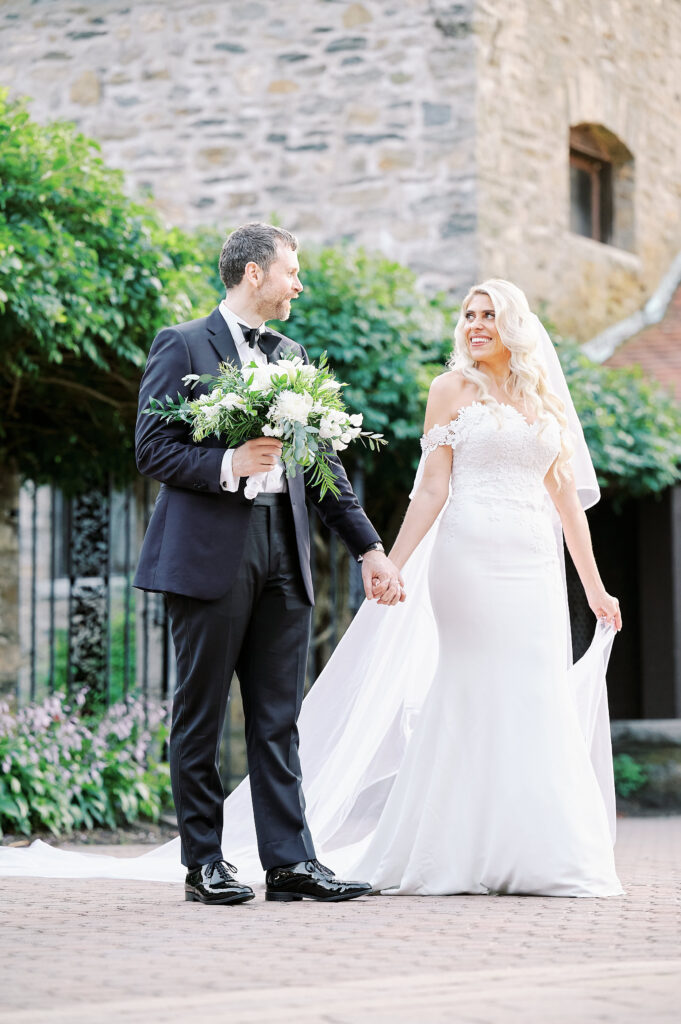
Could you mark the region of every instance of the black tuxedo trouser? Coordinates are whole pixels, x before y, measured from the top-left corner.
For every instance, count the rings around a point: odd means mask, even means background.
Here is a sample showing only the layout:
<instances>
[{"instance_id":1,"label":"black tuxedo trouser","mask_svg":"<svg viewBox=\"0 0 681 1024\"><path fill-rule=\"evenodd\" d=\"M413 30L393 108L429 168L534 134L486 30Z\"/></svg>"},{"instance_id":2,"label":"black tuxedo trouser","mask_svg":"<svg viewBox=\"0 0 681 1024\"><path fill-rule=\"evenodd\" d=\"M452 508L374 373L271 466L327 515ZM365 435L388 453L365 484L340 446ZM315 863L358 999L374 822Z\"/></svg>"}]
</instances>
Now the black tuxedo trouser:
<instances>
[{"instance_id":1,"label":"black tuxedo trouser","mask_svg":"<svg viewBox=\"0 0 681 1024\"><path fill-rule=\"evenodd\" d=\"M189 869L222 858L223 805L224 793L219 774L219 750L231 680L235 671L240 683L244 710L248 764L259 853L264 869L314 858L313 844L305 819L296 723L302 702L311 616L299 566L290 504L285 495L282 504L254 505L241 564L236 581L224 597L209 601L167 593L177 664L177 684L174 696L170 748L171 780L182 845L182 861ZM225 857L229 861L229 835L224 835Z\"/></svg>"}]
</instances>

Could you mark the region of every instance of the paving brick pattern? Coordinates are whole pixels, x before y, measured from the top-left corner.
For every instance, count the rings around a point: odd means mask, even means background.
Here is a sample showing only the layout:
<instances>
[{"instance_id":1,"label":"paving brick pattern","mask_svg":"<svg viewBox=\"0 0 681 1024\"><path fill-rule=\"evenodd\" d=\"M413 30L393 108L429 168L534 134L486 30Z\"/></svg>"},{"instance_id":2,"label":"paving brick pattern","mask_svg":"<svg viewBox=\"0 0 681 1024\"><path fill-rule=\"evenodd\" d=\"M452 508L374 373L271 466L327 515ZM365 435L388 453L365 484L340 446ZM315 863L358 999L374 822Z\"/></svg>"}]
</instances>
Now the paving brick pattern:
<instances>
[{"instance_id":1,"label":"paving brick pattern","mask_svg":"<svg viewBox=\"0 0 681 1024\"><path fill-rule=\"evenodd\" d=\"M0 879L0 1024L119 1024L171 1024L227 1021L233 1024L284 1022L347 1024L410 1022L473 1024L661 1024L681 1021L681 817L622 820L617 851L619 870L628 894L607 900L500 897L374 897L337 905L265 903L261 896L240 908L209 908L185 902L177 885L92 880Z\"/></svg>"}]
</instances>

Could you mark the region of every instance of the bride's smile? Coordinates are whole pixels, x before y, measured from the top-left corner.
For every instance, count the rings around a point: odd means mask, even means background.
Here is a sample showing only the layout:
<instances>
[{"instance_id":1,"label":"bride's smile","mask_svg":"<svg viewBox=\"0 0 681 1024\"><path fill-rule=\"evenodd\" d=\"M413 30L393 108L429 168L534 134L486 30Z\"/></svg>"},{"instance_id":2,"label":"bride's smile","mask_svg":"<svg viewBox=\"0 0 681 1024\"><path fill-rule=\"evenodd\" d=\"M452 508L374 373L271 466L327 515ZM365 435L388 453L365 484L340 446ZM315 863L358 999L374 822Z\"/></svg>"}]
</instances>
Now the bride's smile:
<instances>
[{"instance_id":1,"label":"bride's smile","mask_svg":"<svg viewBox=\"0 0 681 1024\"><path fill-rule=\"evenodd\" d=\"M504 376L507 372L506 367L510 356L508 349L504 346L496 326L495 312L490 297L484 294L475 294L471 300L465 314L464 331L469 350L473 359L477 362L481 362L490 368L499 364Z\"/></svg>"}]
</instances>

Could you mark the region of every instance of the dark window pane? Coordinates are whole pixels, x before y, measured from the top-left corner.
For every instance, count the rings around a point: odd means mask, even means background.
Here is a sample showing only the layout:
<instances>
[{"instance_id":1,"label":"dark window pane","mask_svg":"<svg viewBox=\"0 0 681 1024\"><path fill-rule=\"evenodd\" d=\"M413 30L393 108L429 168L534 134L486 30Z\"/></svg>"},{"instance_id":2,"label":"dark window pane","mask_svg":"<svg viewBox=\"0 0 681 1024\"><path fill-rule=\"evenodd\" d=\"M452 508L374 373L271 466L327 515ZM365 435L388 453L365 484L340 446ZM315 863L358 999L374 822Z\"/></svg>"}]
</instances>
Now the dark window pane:
<instances>
[{"instance_id":1,"label":"dark window pane","mask_svg":"<svg viewBox=\"0 0 681 1024\"><path fill-rule=\"evenodd\" d=\"M612 173L612 165L608 164L604 164L601 168L600 173L600 240L605 243L611 242L613 225L613 204Z\"/></svg>"},{"instance_id":2,"label":"dark window pane","mask_svg":"<svg viewBox=\"0 0 681 1024\"><path fill-rule=\"evenodd\" d=\"M592 175L584 169L573 164L570 168L570 227L573 232L589 237L593 237L592 222Z\"/></svg>"}]
</instances>

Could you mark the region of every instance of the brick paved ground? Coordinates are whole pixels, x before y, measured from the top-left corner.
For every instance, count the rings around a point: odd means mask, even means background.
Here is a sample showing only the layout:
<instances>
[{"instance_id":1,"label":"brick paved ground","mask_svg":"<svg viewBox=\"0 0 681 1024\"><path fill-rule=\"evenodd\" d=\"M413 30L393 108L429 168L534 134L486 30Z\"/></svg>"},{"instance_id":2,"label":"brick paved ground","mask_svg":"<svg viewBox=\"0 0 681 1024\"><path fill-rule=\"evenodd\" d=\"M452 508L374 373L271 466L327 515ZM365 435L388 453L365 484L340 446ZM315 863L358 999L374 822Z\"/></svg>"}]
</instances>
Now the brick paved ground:
<instances>
[{"instance_id":1,"label":"brick paved ground","mask_svg":"<svg viewBox=\"0 0 681 1024\"><path fill-rule=\"evenodd\" d=\"M617 858L627 896L606 900L498 897L372 898L341 905L267 904L261 898L238 908L209 908L184 902L178 886L132 882L0 879L0 1024L180 1024L185 1022L371 1024L454 1022L458 1024L654 1024L681 1021L681 818L622 820Z\"/></svg>"}]
</instances>

